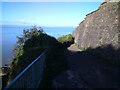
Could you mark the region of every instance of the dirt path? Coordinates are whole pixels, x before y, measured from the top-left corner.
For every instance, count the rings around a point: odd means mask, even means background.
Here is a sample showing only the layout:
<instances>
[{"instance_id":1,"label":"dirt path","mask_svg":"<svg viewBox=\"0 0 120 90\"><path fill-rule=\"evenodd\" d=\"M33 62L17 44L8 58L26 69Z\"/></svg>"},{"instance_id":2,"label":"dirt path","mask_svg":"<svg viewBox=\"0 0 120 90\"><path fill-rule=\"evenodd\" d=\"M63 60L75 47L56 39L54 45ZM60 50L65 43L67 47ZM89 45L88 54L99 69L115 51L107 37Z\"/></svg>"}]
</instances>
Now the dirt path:
<instances>
[{"instance_id":1,"label":"dirt path","mask_svg":"<svg viewBox=\"0 0 120 90\"><path fill-rule=\"evenodd\" d=\"M75 44L73 44L69 47L68 48L69 51L77 52L82 51L76 47Z\"/></svg>"},{"instance_id":2,"label":"dirt path","mask_svg":"<svg viewBox=\"0 0 120 90\"><path fill-rule=\"evenodd\" d=\"M53 87L56 88L97 88L104 87L102 88L108 87L106 88L111 87L118 87L119 85L118 86L119 78L119 69L103 62L97 58L93 57L95 56L90 55L86 52L84 52L80 51L74 44L70 46L66 52L66 54L68 61L68 70L67 70L63 72L53 80Z\"/></svg>"}]
</instances>

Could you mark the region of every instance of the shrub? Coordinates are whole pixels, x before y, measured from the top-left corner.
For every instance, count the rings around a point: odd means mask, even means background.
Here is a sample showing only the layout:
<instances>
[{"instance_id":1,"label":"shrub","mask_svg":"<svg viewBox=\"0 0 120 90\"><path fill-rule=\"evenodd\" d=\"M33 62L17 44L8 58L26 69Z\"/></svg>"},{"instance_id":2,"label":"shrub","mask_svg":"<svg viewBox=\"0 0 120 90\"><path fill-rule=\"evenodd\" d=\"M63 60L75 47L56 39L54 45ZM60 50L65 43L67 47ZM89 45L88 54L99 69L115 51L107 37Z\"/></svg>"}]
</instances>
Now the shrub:
<instances>
[{"instance_id":1,"label":"shrub","mask_svg":"<svg viewBox=\"0 0 120 90\"><path fill-rule=\"evenodd\" d=\"M8 82L9 83L11 81L24 69L34 60L44 51L46 50L46 57L45 59L46 63L46 67L44 72L45 72L43 80L44 83L41 85L45 85L41 87L44 87L49 81L50 80L61 71L66 68L67 62L67 61L64 55L64 49L62 44L55 39L55 38L48 35L43 32L43 29L38 29L35 25L33 28L29 29L23 31L23 33L22 37L18 37L18 40L14 49L15 54L12 60L11 67L11 72L9 73ZM56 52L57 49L57 54Z\"/></svg>"},{"instance_id":2,"label":"shrub","mask_svg":"<svg viewBox=\"0 0 120 90\"><path fill-rule=\"evenodd\" d=\"M69 34L58 38L57 40L61 43L68 47L69 46L74 43L74 39L71 34Z\"/></svg>"}]
</instances>

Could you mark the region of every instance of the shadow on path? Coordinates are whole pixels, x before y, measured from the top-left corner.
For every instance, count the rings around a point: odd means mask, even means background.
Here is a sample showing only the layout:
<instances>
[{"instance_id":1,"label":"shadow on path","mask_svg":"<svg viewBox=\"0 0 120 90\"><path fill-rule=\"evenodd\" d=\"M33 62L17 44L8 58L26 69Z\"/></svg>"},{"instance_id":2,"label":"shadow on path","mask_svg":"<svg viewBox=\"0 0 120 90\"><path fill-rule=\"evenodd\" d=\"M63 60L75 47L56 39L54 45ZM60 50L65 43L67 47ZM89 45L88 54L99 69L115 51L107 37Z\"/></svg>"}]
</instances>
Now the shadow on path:
<instances>
[{"instance_id":1,"label":"shadow on path","mask_svg":"<svg viewBox=\"0 0 120 90\"><path fill-rule=\"evenodd\" d=\"M67 57L68 63L68 68L67 70L63 72L59 75L53 80L53 88L118 88L120 84L119 73L119 66L115 66L109 63L105 62L99 58L92 55L87 52L93 49L90 49L83 52L81 51L73 44L74 45L71 45L65 53ZM92 51L96 51L95 49Z\"/></svg>"}]
</instances>

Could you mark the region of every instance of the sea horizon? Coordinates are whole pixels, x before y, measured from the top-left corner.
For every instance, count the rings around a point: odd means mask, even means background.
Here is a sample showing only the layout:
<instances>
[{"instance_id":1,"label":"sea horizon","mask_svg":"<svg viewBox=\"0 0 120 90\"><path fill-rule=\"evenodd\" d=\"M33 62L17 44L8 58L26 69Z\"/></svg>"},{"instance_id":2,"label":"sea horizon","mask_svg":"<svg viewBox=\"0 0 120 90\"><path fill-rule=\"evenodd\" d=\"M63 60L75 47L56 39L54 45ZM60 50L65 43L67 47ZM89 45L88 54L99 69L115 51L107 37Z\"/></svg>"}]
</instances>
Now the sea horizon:
<instances>
[{"instance_id":1,"label":"sea horizon","mask_svg":"<svg viewBox=\"0 0 120 90\"><path fill-rule=\"evenodd\" d=\"M2 25L2 66L6 65L4 64L9 64L11 59L13 55L13 49L15 45L17 40L17 36L21 36L24 29L29 29L33 27L29 25L30 26L25 25L27 26L19 25ZM38 27L42 27L44 32L49 35L56 38L57 39L59 37L64 36L62 35L72 34L72 33L75 29L75 27L69 26L70 27L66 26L68 27L62 26L56 27L50 26L52 27L48 26L50 27L42 26L36 26Z\"/></svg>"},{"instance_id":2,"label":"sea horizon","mask_svg":"<svg viewBox=\"0 0 120 90\"><path fill-rule=\"evenodd\" d=\"M47 26L32 24L34 25L17 25L11 24L13 25L7 24L3 24L1 25L0 23L0 27L7 26L11 26L9 27L13 26L12 27L16 26L21 27L21 26L24 27L30 27L34 26L41 27L72 27L76 28L78 26Z\"/></svg>"}]
</instances>

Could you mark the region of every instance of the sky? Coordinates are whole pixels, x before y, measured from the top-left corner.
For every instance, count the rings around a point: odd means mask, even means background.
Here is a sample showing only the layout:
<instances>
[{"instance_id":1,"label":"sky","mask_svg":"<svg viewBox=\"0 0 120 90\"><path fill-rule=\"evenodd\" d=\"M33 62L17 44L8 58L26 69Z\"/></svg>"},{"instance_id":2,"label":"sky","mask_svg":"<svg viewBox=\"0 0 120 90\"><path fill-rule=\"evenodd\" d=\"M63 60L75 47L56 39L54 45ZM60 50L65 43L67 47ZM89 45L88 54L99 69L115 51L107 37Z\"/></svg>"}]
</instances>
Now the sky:
<instances>
[{"instance_id":1,"label":"sky","mask_svg":"<svg viewBox=\"0 0 120 90\"><path fill-rule=\"evenodd\" d=\"M5 25L32 25L49 26L70 26L74 27L78 26L81 21L84 20L84 19L86 15L87 14L95 10L100 6L101 2L2 2L2 24Z\"/></svg>"},{"instance_id":2,"label":"sky","mask_svg":"<svg viewBox=\"0 0 120 90\"><path fill-rule=\"evenodd\" d=\"M103 0L0 0L3 2L103 2Z\"/></svg>"}]
</instances>

